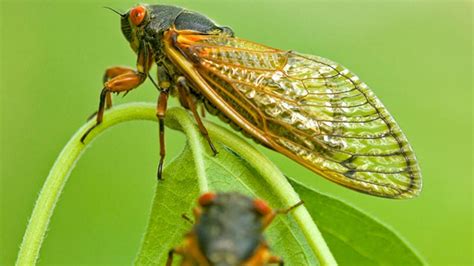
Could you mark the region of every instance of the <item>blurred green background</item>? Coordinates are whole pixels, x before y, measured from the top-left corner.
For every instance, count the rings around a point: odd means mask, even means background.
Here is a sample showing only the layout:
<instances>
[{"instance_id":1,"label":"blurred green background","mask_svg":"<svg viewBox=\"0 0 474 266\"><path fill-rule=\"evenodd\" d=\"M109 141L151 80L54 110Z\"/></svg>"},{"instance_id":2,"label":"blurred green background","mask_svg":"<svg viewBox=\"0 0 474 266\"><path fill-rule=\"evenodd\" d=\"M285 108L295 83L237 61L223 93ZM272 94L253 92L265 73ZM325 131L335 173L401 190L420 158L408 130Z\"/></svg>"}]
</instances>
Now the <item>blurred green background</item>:
<instances>
[{"instance_id":1,"label":"blurred green background","mask_svg":"<svg viewBox=\"0 0 474 266\"><path fill-rule=\"evenodd\" d=\"M357 193L328 182L279 154L260 148L288 174L319 190L341 198L366 211L396 230L408 240L431 265L472 265L473 212L472 191L472 2L393 1L389 2L363 1L159 1L174 4L204 13L221 24L231 26L238 36L275 47L319 55L341 63L359 75L379 96L404 130L417 154L424 177L424 190L418 198L411 200L387 200ZM1 199L0 264L8 265L13 263L35 200L48 172L60 151L70 137L96 108L104 69L113 65L134 65L136 58L121 33L117 15L100 7L105 5L124 10L134 5L135 1L92 1L1 1L0 72L1 122L0 187ZM40 264L130 264L135 256L145 227L155 185L155 173L158 156L157 124L148 122L133 122L115 128L96 140L74 169L56 210L41 252ZM115 103L156 100L156 90L148 82L124 98L116 97ZM184 138L179 132L167 130L168 161L182 149Z\"/></svg>"}]
</instances>

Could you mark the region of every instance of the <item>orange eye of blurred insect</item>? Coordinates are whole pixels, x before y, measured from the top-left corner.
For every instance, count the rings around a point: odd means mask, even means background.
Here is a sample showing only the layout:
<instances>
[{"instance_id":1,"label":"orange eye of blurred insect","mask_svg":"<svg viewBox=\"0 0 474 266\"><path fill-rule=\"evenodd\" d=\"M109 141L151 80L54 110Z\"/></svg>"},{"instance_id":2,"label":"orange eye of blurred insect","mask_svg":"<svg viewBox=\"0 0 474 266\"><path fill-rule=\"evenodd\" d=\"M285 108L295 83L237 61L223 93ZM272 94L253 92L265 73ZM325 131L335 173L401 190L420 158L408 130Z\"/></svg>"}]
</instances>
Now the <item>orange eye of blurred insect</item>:
<instances>
[{"instance_id":1,"label":"orange eye of blurred insect","mask_svg":"<svg viewBox=\"0 0 474 266\"><path fill-rule=\"evenodd\" d=\"M137 6L130 11L130 18L132 23L137 26L142 22L146 14L146 9L142 6Z\"/></svg>"},{"instance_id":2,"label":"orange eye of blurred insect","mask_svg":"<svg viewBox=\"0 0 474 266\"><path fill-rule=\"evenodd\" d=\"M264 216L268 214L272 211L271 209L265 201L260 199L255 199L253 204L258 213L259 213Z\"/></svg>"},{"instance_id":3,"label":"orange eye of blurred insect","mask_svg":"<svg viewBox=\"0 0 474 266\"><path fill-rule=\"evenodd\" d=\"M206 206L211 204L215 198L217 196L214 193L208 192L199 197L198 202L201 206Z\"/></svg>"}]
</instances>

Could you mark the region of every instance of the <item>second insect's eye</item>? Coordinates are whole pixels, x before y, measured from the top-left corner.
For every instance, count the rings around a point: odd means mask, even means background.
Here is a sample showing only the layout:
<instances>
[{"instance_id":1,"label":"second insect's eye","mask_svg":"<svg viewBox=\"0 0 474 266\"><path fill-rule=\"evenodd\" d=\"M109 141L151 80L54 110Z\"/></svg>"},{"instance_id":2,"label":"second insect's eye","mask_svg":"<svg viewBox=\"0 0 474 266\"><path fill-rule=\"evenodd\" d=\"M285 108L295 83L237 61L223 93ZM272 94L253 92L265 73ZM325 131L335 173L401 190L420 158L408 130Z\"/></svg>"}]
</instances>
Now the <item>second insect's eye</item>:
<instances>
[{"instance_id":1,"label":"second insect's eye","mask_svg":"<svg viewBox=\"0 0 474 266\"><path fill-rule=\"evenodd\" d=\"M144 20L146 13L146 9L142 6L137 6L130 11L130 19L133 24L137 26Z\"/></svg>"},{"instance_id":2,"label":"second insect's eye","mask_svg":"<svg viewBox=\"0 0 474 266\"><path fill-rule=\"evenodd\" d=\"M255 199L253 203L254 205L254 207L257 211L259 213L263 216L264 216L270 213L272 210L264 200L260 199Z\"/></svg>"},{"instance_id":3,"label":"second insect's eye","mask_svg":"<svg viewBox=\"0 0 474 266\"><path fill-rule=\"evenodd\" d=\"M198 202L201 206L207 206L211 204L215 198L216 196L215 194L211 192L206 192L208 193L203 194L199 197Z\"/></svg>"}]
</instances>

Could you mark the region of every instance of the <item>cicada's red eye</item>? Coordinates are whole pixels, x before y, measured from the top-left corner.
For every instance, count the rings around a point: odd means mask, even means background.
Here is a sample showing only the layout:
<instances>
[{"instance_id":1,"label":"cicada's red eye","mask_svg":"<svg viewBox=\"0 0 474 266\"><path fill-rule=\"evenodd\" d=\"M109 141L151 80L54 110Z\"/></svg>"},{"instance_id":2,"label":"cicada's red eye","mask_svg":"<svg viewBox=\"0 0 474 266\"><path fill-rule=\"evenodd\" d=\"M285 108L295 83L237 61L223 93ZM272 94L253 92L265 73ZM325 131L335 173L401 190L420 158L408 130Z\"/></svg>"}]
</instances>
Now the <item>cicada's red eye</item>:
<instances>
[{"instance_id":1,"label":"cicada's red eye","mask_svg":"<svg viewBox=\"0 0 474 266\"><path fill-rule=\"evenodd\" d=\"M146 13L146 9L142 6L137 6L130 11L130 19L133 24L137 26L144 20Z\"/></svg>"},{"instance_id":2,"label":"cicada's red eye","mask_svg":"<svg viewBox=\"0 0 474 266\"><path fill-rule=\"evenodd\" d=\"M199 197L198 202L201 206L206 206L212 203L216 196L215 194L211 192L208 192L203 194Z\"/></svg>"},{"instance_id":3,"label":"cicada's red eye","mask_svg":"<svg viewBox=\"0 0 474 266\"><path fill-rule=\"evenodd\" d=\"M272 210L264 200L260 199L255 199L253 203L255 208L259 214L260 213L263 217L264 216L270 213Z\"/></svg>"}]
</instances>

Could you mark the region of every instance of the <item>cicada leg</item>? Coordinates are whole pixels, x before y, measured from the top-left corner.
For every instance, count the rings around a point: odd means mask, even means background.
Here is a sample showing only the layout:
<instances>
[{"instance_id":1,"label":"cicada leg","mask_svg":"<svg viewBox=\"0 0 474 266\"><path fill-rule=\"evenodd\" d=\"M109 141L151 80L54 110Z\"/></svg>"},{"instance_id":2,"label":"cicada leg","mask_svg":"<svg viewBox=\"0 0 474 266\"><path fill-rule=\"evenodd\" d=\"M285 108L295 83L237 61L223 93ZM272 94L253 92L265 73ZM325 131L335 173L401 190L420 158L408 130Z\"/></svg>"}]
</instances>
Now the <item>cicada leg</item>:
<instances>
[{"instance_id":1,"label":"cicada leg","mask_svg":"<svg viewBox=\"0 0 474 266\"><path fill-rule=\"evenodd\" d=\"M179 77L177 81L177 85L179 92L180 97L180 101L183 106L191 111L198 125L198 127L200 131L203 136L208 142L210 147L213 152L214 156L218 154L218 152L211 140L209 136L208 132L203 123L199 115L195 101L194 101L190 95L189 88L184 77Z\"/></svg>"},{"instance_id":2,"label":"cicada leg","mask_svg":"<svg viewBox=\"0 0 474 266\"><path fill-rule=\"evenodd\" d=\"M284 265L283 259L280 257L272 254L265 240L261 240L260 244L254 251L252 256L242 263L242 265L262 265L273 264L277 263L280 265Z\"/></svg>"},{"instance_id":3,"label":"cicada leg","mask_svg":"<svg viewBox=\"0 0 474 266\"><path fill-rule=\"evenodd\" d=\"M204 118L206 116L206 112L205 108L203 104L200 105L201 116Z\"/></svg>"},{"instance_id":4,"label":"cicada leg","mask_svg":"<svg viewBox=\"0 0 474 266\"><path fill-rule=\"evenodd\" d=\"M106 103L109 108L112 104L110 93L117 93L124 92L126 93L142 84L146 79L149 68L150 69L152 62L152 57L149 53L149 49L145 44L141 44L138 50L137 65L137 70L121 67L108 68L104 75L104 78L114 77L106 81L100 95L99 106L96 117L96 123L93 127L89 128L81 138L81 142L83 143L88 134L102 122Z\"/></svg>"},{"instance_id":5,"label":"cicada leg","mask_svg":"<svg viewBox=\"0 0 474 266\"><path fill-rule=\"evenodd\" d=\"M108 97L110 97L110 93L114 93L125 92L129 91L135 88L141 84L146 79L146 75L142 73L135 71L130 72L126 70L126 72L115 77L105 83L100 95L99 107L96 116L96 124L87 130L85 134L82 136L81 141L83 143L88 134L97 126L102 123L105 106ZM111 100L109 100L109 101L111 106Z\"/></svg>"},{"instance_id":6,"label":"cicada leg","mask_svg":"<svg viewBox=\"0 0 474 266\"><path fill-rule=\"evenodd\" d=\"M173 261L173 256L175 253L181 255L185 254L183 248L179 247L178 248L174 248L172 249L168 252L168 256L166 264L166 266L171 266Z\"/></svg>"},{"instance_id":7,"label":"cicada leg","mask_svg":"<svg viewBox=\"0 0 474 266\"><path fill-rule=\"evenodd\" d=\"M103 76L103 84L104 84L110 80L120 75L128 73L133 73L134 71L133 69L128 67L117 66L115 67L107 68ZM108 109L112 107L112 100L111 93L107 93L105 97L105 103L106 109ZM97 111L96 111L88 117L88 120L92 119L99 112Z\"/></svg>"},{"instance_id":8,"label":"cicada leg","mask_svg":"<svg viewBox=\"0 0 474 266\"><path fill-rule=\"evenodd\" d=\"M103 82L104 84L110 80L118 76L128 73L133 73L136 71L132 69L133 68L119 66L113 67L106 69L106 70L103 77ZM106 97L106 109L108 109L112 107L112 100L111 93L108 93Z\"/></svg>"},{"instance_id":9,"label":"cicada leg","mask_svg":"<svg viewBox=\"0 0 474 266\"><path fill-rule=\"evenodd\" d=\"M157 177L160 181L162 178L162 173L165 155L166 155L165 144L165 129L164 120L166 112L167 107L168 95L168 91L163 89L160 93L157 103L156 114L157 117L159 122L159 131L160 153L160 160L158 166L157 175Z\"/></svg>"},{"instance_id":10,"label":"cicada leg","mask_svg":"<svg viewBox=\"0 0 474 266\"><path fill-rule=\"evenodd\" d=\"M273 255L269 258L268 263L280 264L279 265L279 266L283 266L284 264L284 262L282 258L278 256Z\"/></svg>"},{"instance_id":11,"label":"cicada leg","mask_svg":"<svg viewBox=\"0 0 474 266\"><path fill-rule=\"evenodd\" d=\"M294 205L293 205L288 208L284 209L278 209L274 210L266 216L263 219L263 225L265 229L273 220L277 215L282 214L287 214L294 209L303 204L305 203L302 200L300 201Z\"/></svg>"}]
</instances>

